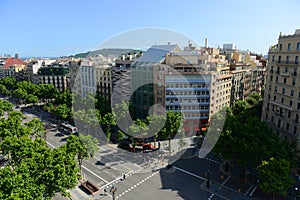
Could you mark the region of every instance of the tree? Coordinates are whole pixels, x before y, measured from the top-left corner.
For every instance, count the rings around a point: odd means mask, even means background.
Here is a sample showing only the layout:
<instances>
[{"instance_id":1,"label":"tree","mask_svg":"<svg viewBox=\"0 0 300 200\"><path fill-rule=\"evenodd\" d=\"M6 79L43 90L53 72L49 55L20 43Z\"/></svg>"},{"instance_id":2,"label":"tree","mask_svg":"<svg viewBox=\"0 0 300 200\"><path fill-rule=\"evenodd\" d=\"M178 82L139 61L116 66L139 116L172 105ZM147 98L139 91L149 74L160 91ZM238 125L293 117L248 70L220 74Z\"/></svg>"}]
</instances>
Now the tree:
<instances>
[{"instance_id":1,"label":"tree","mask_svg":"<svg viewBox=\"0 0 300 200\"><path fill-rule=\"evenodd\" d=\"M107 138L107 143L110 139L111 133L111 127L116 125L115 117L112 113L109 113L105 114L101 120L101 124L105 126L106 132L105 130Z\"/></svg>"},{"instance_id":2,"label":"tree","mask_svg":"<svg viewBox=\"0 0 300 200\"><path fill-rule=\"evenodd\" d=\"M260 164L258 168L259 172L259 178L263 181L259 183L259 187L265 192L274 194L273 195L273 199L275 198L275 194L277 193L282 194L286 194L286 193L292 185L294 181L290 175L290 162L284 159L279 159L271 158L267 161L262 161L261 166Z\"/></svg>"},{"instance_id":3,"label":"tree","mask_svg":"<svg viewBox=\"0 0 300 200\"><path fill-rule=\"evenodd\" d=\"M67 146L66 144L67 149L67 153L69 153L77 156L78 164L79 165L81 174L82 174L82 164L84 159L87 159L94 156L97 151L99 151L98 140L89 135L86 136L81 134L80 133L79 137L72 135L71 136L67 138Z\"/></svg>"},{"instance_id":4,"label":"tree","mask_svg":"<svg viewBox=\"0 0 300 200\"><path fill-rule=\"evenodd\" d=\"M4 112L8 112L12 111L12 104L9 102L5 100L0 100L0 116L3 116Z\"/></svg>"},{"instance_id":5,"label":"tree","mask_svg":"<svg viewBox=\"0 0 300 200\"><path fill-rule=\"evenodd\" d=\"M99 109L100 114L103 115L104 115L111 112L111 106L107 100L97 92L95 98L95 107L98 111Z\"/></svg>"},{"instance_id":6,"label":"tree","mask_svg":"<svg viewBox=\"0 0 300 200\"><path fill-rule=\"evenodd\" d=\"M130 121L128 119L130 118L129 111L129 104L122 100L120 104L115 104L115 105L112 111L116 119L116 121L120 129L122 129L124 132L127 129Z\"/></svg>"},{"instance_id":7,"label":"tree","mask_svg":"<svg viewBox=\"0 0 300 200\"><path fill-rule=\"evenodd\" d=\"M43 134L45 141L46 139L46 134L43 123L37 118L33 118L32 120L26 123L25 124L29 130L31 136L35 137L42 136Z\"/></svg>"},{"instance_id":8,"label":"tree","mask_svg":"<svg viewBox=\"0 0 300 200\"><path fill-rule=\"evenodd\" d=\"M153 136L154 142L154 146L156 149L156 141L158 137L159 132L161 131L164 126L166 121L166 117L162 115L152 115L147 117L147 124L149 128L149 135L152 136Z\"/></svg>"},{"instance_id":9,"label":"tree","mask_svg":"<svg viewBox=\"0 0 300 200\"><path fill-rule=\"evenodd\" d=\"M26 98L26 102L27 104L31 104L36 105L34 104L38 103L39 100L38 97L32 94L29 94Z\"/></svg>"},{"instance_id":10,"label":"tree","mask_svg":"<svg viewBox=\"0 0 300 200\"><path fill-rule=\"evenodd\" d=\"M9 90L7 90L6 86L2 84L0 84L0 93L5 96L6 96L10 93Z\"/></svg>"},{"instance_id":11,"label":"tree","mask_svg":"<svg viewBox=\"0 0 300 200\"><path fill-rule=\"evenodd\" d=\"M125 134L122 130L118 130L117 140L120 142L121 141L125 138Z\"/></svg>"},{"instance_id":12,"label":"tree","mask_svg":"<svg viewBox=\"0 0 300 200\"><path fill-rule=\"evenodd\" d=\"M227 108L226 118L222 132L213 150L216 155L221 155L224 159L235 161L244 167L244 179L246 179L247 169L249 167L256 168L260 165L262 160L267 160L273 157L276 159L285 159L292 162L296 154L296 146L293 142L291 143L284 141L276 134L272 130L266 123L260 121L260 102L250 107L249 103L237 102L232 110Z\"/></svg>"},{"instance_id":13,"label":"tree","mask_svg":"<svg viewBox=\"0 0 300 200\"><path fill-rule=\"evenodd\" d=\"M47 101L48 103L48 101L53 99L59 94L59 90L52 84L40 84L38 88L38 92L37 94L40 99L43 99Z\"/></svg>"},{"instance_id":14,"label":"tree","mask_svg":"<svg viewBox=\"0 0 300 200\"><path fill-rule=\"evenodd\" d=\"M72 106L73 95L70 90L64 90L63 92L59 93L58 92L55 96L55 105L59 105L64 104L69 108L73 107Z\"/></svg>"},{"instance_id":15,"label":"tree","mask_svg":"<svg viewBox=\"0 0 300 200\"><path fill-rule=\"evenodd\" d=\"M14 97L19 99L19 101L22 101L25 97L26 99L27 94L28 95L26 91L27 90L21 89L23 88L19 88L15 90L14 90L12 94Z\"/></svg>"},{"instance_id":16,"label":"tree","mask_svg":"<svg viewBox=\"0 0 300 200\"><path fill-rule=\"evenodd\" d=\"M41 124L38 120L34 120L22 125L24 118L21 112L10 112L7 119L2 118L0 121L0 138L2 139L0 143L0 150L8 159L8 165L0 169L0 199L37 199L41 200L43 199L50 200L58 190L65 196L69 196L69 194L66 190L75 187L78 181L77 178L77 173L79 170L76 164L75 156L72 154L68 154L66 150L66 144L53 150L49 148L44 140L40 137L31 137L38 134L43 128Z\"/></svg>"},{"instance_id":17,"label":"tree","mask_svg":"<svg viewBox=\"0 0 300 200\"><path fill-rule=\"evenodd\" d=\"M167 112L166 122L163 129L161 131L161 135L164 140L166 140L166 138L169 142L169 150L171 154L171 140L176 134L181 132L182 124L183 124L182 120L183 117L181 112L174 112L171 111Z\"/></svg>"},{"instance_id":18,"label":"tree","mask_svg":"<svg viewBox=\"0 0 300 200\"><path fill-rule=\"evenodd\" d=\"M0 84L4 85L4 87L5 85L7 89L10 90L14 89L16 86L17 80L13 77L4 77L6 78L1 78L0 80Z\"/></svg>"},{"instance_id":19,"label":"tree","mask_svg":"<svg viewBox=\"0 0 300 200\"><path fill-rule=\"evenodd\" d=\"M69 109L66 104L61 104L57 106L55 110L55 112L56 114L64 119L66 119L70 117L71 113L70 107Z\"/></svg>"}]
</instances>

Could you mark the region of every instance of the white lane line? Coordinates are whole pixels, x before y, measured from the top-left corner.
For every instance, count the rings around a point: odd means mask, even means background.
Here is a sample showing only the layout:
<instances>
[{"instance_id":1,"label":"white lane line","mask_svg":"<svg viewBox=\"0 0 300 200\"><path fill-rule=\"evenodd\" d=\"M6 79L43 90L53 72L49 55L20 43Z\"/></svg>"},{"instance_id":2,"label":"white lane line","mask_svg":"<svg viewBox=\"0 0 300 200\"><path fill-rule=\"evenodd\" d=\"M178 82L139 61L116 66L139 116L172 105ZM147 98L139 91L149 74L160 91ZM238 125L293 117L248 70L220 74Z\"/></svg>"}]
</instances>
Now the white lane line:
<instances>
[{"instance_id":1,"label":"white lane line","mask_svg":"<svg viewBox=\"0 0 300 200\"><path fill-rule=\"evenodd\" d=\"M45 142L53 148L57 148L56 147L47 141Z\"/></svg>"},{"instance_id":2,"label":"white lane line","mask_svg":"<svg viewBox=\"0 0 300 200\"><path fill-rule=\"evenodd\" d=\"M86 170L92 174L106 183L108 183L108 181L99 176L84 166L81 167Z\"/></svg>"},{"instance_id":3,"label":"white lane line","mask_svg":"<svg viewBox=\"0 0 300 200\"><path fill-rule=\"evenodd\" d=\"M256 190L257 188L257 187L256 185L249 195L251 197Z\"/></svg>"},{"instance_id":4,"label":"white lane line","mask_svg":"<svg viewBox=\"0 0 300 200\"><path fill-rule=\"evenodd\" d=\"M202 180L206 180L206 179L200 176L187 171L183 169L179 168L175 166L172 167L180 171L195 177Z\"/></svg>"}]
</instances>

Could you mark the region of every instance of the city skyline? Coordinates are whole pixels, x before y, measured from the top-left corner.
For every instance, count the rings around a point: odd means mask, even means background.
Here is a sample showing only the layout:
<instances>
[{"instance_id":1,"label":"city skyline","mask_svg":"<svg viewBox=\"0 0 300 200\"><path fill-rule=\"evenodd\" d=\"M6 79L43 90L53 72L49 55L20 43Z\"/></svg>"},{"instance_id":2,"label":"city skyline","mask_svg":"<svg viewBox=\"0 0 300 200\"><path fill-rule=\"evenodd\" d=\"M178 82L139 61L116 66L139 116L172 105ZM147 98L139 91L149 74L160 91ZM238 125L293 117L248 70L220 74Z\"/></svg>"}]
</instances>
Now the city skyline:
<instances>
[{"instance_id":1,"label":"city skyline","mask_svg":"<svg viewBox=\"0 0 300 200\"><path fill-rule=\"evenodd\" d=\"M147 27L153 27L177 32L195 41L197 45L204 46L204 39L208 37L209 47L217 47L227 43L235 43L238 49L247 49L258 53L267 54L269 46L277 43L278 33L291 34L299 27L297 21L300 15L297 9L299 2L292 0L284 3L280 1L253 1L249 3L232 0L221 2L202 2L192 1L179 3L170 1L160 2L156 1L146 2L133 1L125 3L114 1L104 2L90 1L82 3L68 1L60 2L56 1L42 2L31 0L16 3L6 0L0 1L2 26L0 41L1 46L0 55L18 53L20 57L49 56L63 56L93 50L113 36L126 32ZM137 45L133 43L120 48L133 47ZM155 37L152 44L156 42Z\"/></svg>"}]
</instances>

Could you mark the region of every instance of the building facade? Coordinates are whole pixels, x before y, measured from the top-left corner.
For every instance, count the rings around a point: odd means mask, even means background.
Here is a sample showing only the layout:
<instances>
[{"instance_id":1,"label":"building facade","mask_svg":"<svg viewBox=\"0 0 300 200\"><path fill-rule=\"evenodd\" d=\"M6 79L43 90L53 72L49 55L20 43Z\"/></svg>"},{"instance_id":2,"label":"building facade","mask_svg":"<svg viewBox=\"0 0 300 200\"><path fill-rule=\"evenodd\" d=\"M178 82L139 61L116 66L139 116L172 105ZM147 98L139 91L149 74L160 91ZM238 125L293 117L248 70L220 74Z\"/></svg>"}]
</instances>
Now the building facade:
<instances>
[{"instance_id":1,"label":"building facade","mask_svg":"<svg viewBox=\"0 0 300 200\"><path fill-rule=\"evenodd\" d=\"M269 61L267 69L267 75L263 106L261 119L266 122L282 137L289 141L296 140L299 148L300 146L300 125L299 121L300 111L300 90L299 86L300 82L299 70L300 66L299 62L300 52L300 30L296 30L295 34L291 35L283 36L280 34L277 45L272 46L269 50Z\"/></svg>"}]
</instances>

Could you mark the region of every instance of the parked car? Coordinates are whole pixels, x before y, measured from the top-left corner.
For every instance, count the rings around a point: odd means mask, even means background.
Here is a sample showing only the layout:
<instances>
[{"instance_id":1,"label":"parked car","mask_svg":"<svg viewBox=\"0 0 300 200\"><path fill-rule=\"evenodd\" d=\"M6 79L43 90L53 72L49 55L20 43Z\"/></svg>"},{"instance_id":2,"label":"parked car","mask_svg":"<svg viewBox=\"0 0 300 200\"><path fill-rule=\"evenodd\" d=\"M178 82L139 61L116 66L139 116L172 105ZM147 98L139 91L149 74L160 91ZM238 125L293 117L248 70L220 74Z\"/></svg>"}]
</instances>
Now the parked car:
<instances>
[{"instance_id":1,"label":"parked car","mask_svg":"<svg viewBox=\"0 0 300 200\"><path fill-rule=\"evenodd\" d=\"M151 151L155 149L153 145L149 143L143 145L143 149L144 151L151 150Z\"/></svg>"}]
</instances>

